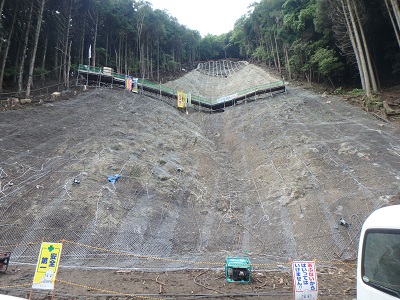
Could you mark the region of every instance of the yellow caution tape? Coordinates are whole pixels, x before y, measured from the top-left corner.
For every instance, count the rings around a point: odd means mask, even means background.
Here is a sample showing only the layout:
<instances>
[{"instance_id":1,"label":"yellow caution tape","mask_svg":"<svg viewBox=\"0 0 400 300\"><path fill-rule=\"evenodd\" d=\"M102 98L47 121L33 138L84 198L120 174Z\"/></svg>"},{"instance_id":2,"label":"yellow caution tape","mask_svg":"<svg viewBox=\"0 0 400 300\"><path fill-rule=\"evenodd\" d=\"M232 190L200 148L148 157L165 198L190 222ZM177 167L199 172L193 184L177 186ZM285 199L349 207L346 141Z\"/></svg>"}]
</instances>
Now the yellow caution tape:
<instances>
[{"instance_id":1,"label":"yellow caution tape","mask_svg":"<svg viewBox=\"0 0 400 300\"><path fill-rule=\"evenodd\" d=\"M0 289L11 289L21 287L32 286L32 283L28 283L30 284L23 284L8 286L0 286Z\"/></svg>"},{"instance_id":2,"label":"yellow caution tape","mask_svg":"<svg viewBox=\"0 0 400 300\"><path fill-rule=\"evenodd\" d=\"M105 252L111 253L133 257L145 259L149 259L162 261L179 263L183 263L195 265L216 265L223 266L225 262L196 261L184 260L175 259L162 257L149 256L136 254L120 251L107 249L89 245L83 244L76 242L66 240L62 240L59 242L67 243L83 247ZM316 260L316 262L328 264L333 265L340 265L350 267L354 267L358 264L354 263L335 261L322 261ZM278 263L269 263L261 264L253 263L250 265L260 267L275 267L281 265L291 266L291 262L285 262L281 263L277 262ZM28 242L30 243L0 246L0 248L9 248L19 246L29 246L41 244L41 242Z\"/></svg>"}]
</instances>

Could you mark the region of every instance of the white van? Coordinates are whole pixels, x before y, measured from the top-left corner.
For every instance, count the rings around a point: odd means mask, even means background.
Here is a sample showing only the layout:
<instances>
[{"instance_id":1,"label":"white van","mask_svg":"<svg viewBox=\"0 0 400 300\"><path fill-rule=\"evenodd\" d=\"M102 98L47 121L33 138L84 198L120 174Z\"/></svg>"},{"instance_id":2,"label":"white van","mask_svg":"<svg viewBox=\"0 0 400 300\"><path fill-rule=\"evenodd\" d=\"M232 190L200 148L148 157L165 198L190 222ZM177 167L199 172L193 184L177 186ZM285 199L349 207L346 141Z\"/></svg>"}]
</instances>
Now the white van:
<instances>
[{"instance_id":1,"label":"white van","mask_svg":"<svg viewBox=\"0 0 400 300\"><path fill-rule=\"evenodd\" d=\"M357 300L387 300L400 299L400 205L395 205L378 209L369 216L364 223L361 232L358 254L357 273Z\"/></svg>"}]
</instances>

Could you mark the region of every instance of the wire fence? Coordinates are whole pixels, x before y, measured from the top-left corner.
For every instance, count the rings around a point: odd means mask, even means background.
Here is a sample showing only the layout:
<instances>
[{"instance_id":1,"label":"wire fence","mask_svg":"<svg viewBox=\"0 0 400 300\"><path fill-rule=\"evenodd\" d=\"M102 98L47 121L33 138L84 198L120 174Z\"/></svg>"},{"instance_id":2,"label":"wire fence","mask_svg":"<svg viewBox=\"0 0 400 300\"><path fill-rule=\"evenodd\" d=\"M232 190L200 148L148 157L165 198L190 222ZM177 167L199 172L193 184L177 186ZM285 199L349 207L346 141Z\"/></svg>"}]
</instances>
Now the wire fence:
<instances>
[{"instance_id":1,"label":"wire fence","mask_svg":"<svg viewBox=\"0 0 400 300\"><path fill-rule=\"evenodd\" d=\"M168 257L173 261L155 260L150 268L159 269L173 269L190 268L203 261L219 261L227 255L249 255L255 263L266 264L287 261L289 257L308 259L314 257L321 261L352 260L356 259L358 238L362 222L369 212L384 202L377 202L383 191L362 177L349 169L369 169L369 160L343 161L327 142L317 141L301 150L294 147L271 152L261 162L247 154L246 142L239 147L233 142L255 134L243 119L235 118L227 126L235 130L225 133L226 151L213 152L214 142L199 134L199 128L187 122L186 129L172 133L170 128L185 120L178 118L175 125L157 127L154 141L137 139L128 146L125 137L138 120L121 115L112 123L125 124L119 129L103 124L101 120L109 115L106 110L97 118L101 123L89 124L87 112L77 116L80 120L70 118L63 126L76 125L59 137L59 125L50 123L41 131L45 138L30 136L36 144L27 150L24 137L16 138L11 135L3 141L8 148L0 148L3 160L0 166L1 185L0 192L0 212L3 217L0 226L0 245L22 244L11 249L14 262L35 263L37 251L26 244L43 239L47 241L67 240L113 251L124 251L141 256ZM115 253L102 253L93 248L85 248L70 244L65 251L65 264L73 266L105 267L108 263L119 268L129 266L140 268L149 268L133 255L131 261L115 260ZM200 179L197 162L192 159L208 155L219 167L213 177ZM159 151L159 144L196 142L201 139L202 147L179 154ZM275 139L268 138L271 147L278 147L288 139L295 140L303 137L295 121L293 126L277 134ZM64 153L56 156L42 156L42 144L49 136L54 138L55 151ZM133 96L136 102L126 113L131 113L143 109L142 104L154 105L153 110L157 110L157 102L150 104L139 95ZM121 180L114 184L105 180L110 173L122 174ZM134 103L125 95L122 99L115 93L115 100L128 107ZM259 118L268 119L269 115L256 114L251 117L251 123L258 127ZM339 215L353 225L347 228L339 225ZM213 132L222 132L222 124L210 123ZM379 174L390 177L399 170L394 169ZM265 174L273 174L274 181L261 180ZM75 141L69 150L65 152L65 141ZM155 112L141 112L146 121ZM354 151L346 145L342 145L344 152ZM103 101L96 106L107 108L107 103ZM93 131L101 132L100 136L91 136ZM107 145L102 144L103 137L108 138ZM79 179L82 184L74 184L74 179ZM359 203L367 203L362 210ZM336 211L347 207L347 212Z\"/></svg>"},{"instance_id":2,"label":"wire fence","mask_svg":"<svg viewBox=\"0 0 400 300\"><path fill-rule=\"evenodd\" d=\"M181 256L173 257L165 257L132 253L126 251L116 250L109 248L102 248L97 246L81 244L73 241L64 240L54 241L63 245L61 266L71 266L71 262L75 262L76 266L88 268L100 268L115 269L119 270L123 268L153 271L155 270L161 272L169 269L164 269L159 266L174 265L171 269L192 269L213 268L222 269L225 263L224 256L214 256L214 260L206 260L208 261L197 260L195 256L185 259ZM23 264L35 264L40 251L41 241L22 244L13 244L0 246L1 251L13 250L23 248L24 250L24 255L20 255L14 259L14 264L18 263ZM291 266L291 261L272 261L269 263L262 263L252 262L251 266L257 270L290 270ZM355 268L357 263L338 260L327 261L314 259L319 265L344 266ZM82 264L82 260L86 260L90 257L91 261L95 260L98 262L92 262L88 261ZM104 264L104 262L112 260L113 264ZM80 253L85 253L85 255L77 255L78 248ZM18 253L12 252L13 257L18 255ZM123 264L118 264L118 261L123 261ZM252 255L256 262L256 256ZM125 266L130 265L130 267Z\"/></svg>"},{"instance_id":3,"label":"wire fence","mask_svg":"<svg viewBox=\"0 0 400 300\"><path fill-rule=\"evenodd\" d=\"M144 270L160 273L167 270L159 267L159 262L163 265L172 264L181 265L183 269L214 271L223 271L225 261L194 261L193 258L187 259L176 259L168 257L160 257L140 255L123 251L118 251L107 248L101 248L96 246L80 244L73 241L61 240L63 247L60 266L62 268L67 266L66 261L70 262L70 253L76 253L76 248L82 248L81 252L90 253L90 256L82 257L81 260L95 260L103 262L103 267L99 266L92 266L86 263L78 268L90 269L94 278L98 269L102 270L107 269L113 270L116 272L125 272L138 271L136 267L120 268L117 265L112 266L105 261L113 261L114 263L120 261L141 265L140 270ZM79 281L63 280L65 274L56 279L56 293L66 297L65 293L61 291L57 291L57 288L60 284L68 288L68 286L88 291L90 291L91 296L106 297L112 296L131 297L142 299L166 299L162 294L159 298L155 295L145 295L122 292L117 289L111 282L107 285L96 286L93 282L89 285ZM291 277L291 261L282 261L284 262L266 263L251 263L251 267L254 274L260 274L264 271L269 272L277 272L286 273L289 278ZM320 271L324 266L335 267L347 270L350 274L355 272L356 264L351 262L331 261L315 261ZM7 285L0 283L0 291L12 292L15 296L23 293L28 294L32 284L13 284ZM15 249L15 247L23 247L33 253L39 253L41 242L31 242L26 244L8 245L0 247L0 251L4 251L4 249ZM242 291L242 296L291 296L291 292L275 294L270 292L259 291L251 293ZM34 293L36 297L41 294L44 297L43 291L36 290ZM161 285L166 285L156 279L156 282L160 284L160 294L162 290ZM253 275L253 280L257 282L256 275ZM328 289L325 287L319 288L323 291ZM71 293L70 298L78 296ZM211 287L208 287L209 290L217 291ZM203 273L198 273L197 277ZM218 291L222 295L226 294ZM167 294L167 298L172 296ZM95 291L99 294L94 295ZM331 291L328 295L332 295Z\"/></svg>"}]
</instances>

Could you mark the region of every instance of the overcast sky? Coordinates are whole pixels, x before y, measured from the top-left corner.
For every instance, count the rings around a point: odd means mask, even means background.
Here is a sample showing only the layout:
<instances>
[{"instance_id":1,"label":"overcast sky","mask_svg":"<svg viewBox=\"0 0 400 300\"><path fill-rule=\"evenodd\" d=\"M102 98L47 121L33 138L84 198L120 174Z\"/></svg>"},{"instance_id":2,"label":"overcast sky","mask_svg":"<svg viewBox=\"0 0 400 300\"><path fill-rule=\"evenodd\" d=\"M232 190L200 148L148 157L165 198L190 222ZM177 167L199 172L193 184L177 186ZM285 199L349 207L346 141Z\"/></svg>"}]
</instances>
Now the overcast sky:
<instances>
[{"instance_id":1,"label":"overcast sky","mask_svg":"<svg viewBox=\"0 0 400 300\"><path fill-rule=\"evenodd\" d=\"M153 9L167 10L171 16L176 17L179 23L185 25L189 28L194 30L198 30L203 37L209 33L215 35L219 35L223 33L226 33L233 29L235 21L245 14L246 14L248 5L260 1L256 0L146 0L153 5Z\"/></svg>"}]
</instances>

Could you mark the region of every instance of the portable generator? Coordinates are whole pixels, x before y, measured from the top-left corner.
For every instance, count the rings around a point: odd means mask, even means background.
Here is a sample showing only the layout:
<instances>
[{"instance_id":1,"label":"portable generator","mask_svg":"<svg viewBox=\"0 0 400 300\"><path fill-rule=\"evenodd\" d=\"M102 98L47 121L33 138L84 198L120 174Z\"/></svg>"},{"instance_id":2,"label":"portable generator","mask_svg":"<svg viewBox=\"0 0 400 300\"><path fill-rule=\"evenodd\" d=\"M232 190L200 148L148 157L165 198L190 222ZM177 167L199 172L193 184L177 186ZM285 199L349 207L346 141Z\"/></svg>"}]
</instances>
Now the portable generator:
<instances>
[{"instance_id":1,"label":"portable generator","mask_svg":"<svg viewBox=\"0 0 400 300\"><path fill-rule=\"evenodd\" d=\"M8 267L9 261L11 254L11 252L0 252L0 271L5 272L6 272Z\"/></svg>"},{"instance_id":2,"label":"portable generator","mask_svg":"<svg viewBox=\"0 0 400 300\"><path fill-rule=\"evenodd\" d=\"M227 282L241 282L246 283L250 282L251 268L250 258L240 257L227 257L225 263L225 273Z\"/></svg>"}]
</instances>

